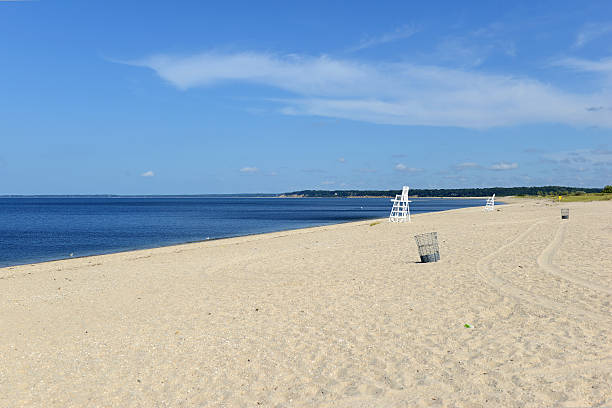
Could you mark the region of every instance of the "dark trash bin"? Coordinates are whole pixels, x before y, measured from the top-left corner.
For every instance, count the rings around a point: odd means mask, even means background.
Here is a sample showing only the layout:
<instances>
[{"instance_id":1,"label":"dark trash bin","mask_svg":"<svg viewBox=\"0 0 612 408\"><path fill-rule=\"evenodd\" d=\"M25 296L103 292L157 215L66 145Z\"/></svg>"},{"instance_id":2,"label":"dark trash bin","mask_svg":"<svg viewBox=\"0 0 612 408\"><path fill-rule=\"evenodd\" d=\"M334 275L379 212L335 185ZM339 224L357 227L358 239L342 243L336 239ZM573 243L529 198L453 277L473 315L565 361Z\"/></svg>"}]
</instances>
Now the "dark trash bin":
<instances>
[{"instance_id":1,"label":"dark trash bin","mask_svg":"<svg viewBox=\"0 0 612 408\"><path fill-rule=\"evenodd\" d=\"M415 236L415 238L420 256L421 262L426 263L440 261L439 246L438 248L437 232L432 232Z\"/></svg>"},{"instance_id":2,"label":"dark trash bin","mask_svg":"<svg viewBox=\"0 0 612 408\"><path fill-rule=\"evenodd\" d=\"M569 209L565 208L562 208L561 211L561 219L568 220L569 218Z\"/></svg>"}]
</instances>

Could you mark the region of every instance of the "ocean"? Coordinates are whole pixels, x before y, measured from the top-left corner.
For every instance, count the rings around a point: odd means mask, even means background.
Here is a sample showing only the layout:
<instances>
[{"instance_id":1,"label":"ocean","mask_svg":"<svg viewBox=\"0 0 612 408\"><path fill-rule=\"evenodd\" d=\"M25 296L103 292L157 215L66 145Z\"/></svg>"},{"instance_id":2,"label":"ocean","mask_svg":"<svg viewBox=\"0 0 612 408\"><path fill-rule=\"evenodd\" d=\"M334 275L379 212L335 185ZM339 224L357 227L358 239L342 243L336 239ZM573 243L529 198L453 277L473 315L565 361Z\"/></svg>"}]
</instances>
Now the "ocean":
<instances>
[{"instance_id":1,"label":"ocean","mask_svg":"<svg viewBox=\"0 0 612 408\"><path fill-rule=\"evenodd\" d=\"M53 198L31 197L0 198L0 267L131 250L149 248L210 239L215 239L377 218L387 217L391 208L390 198L264 198L242 197L199 197L97 197ZM457 199L412 198L411 214L485 205L485 200Z\"/></svg>"}]
</instances>

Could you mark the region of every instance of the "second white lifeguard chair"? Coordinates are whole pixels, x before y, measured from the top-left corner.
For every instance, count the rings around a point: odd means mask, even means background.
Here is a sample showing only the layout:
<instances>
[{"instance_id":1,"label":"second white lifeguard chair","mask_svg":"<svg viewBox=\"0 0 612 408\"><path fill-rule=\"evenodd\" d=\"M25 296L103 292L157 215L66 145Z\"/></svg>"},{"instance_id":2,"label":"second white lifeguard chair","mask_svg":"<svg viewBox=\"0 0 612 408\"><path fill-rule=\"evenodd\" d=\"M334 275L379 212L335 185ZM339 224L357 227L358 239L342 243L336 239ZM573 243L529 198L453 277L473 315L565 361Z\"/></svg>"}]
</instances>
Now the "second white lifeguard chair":
<instances>
[{"instance_id":1,"label":"second white lifeguard chair","mask_svg":"<svg viewBox=\"0 0 612 408\"><path fill-rule=\"evenodd\" d=\"M408 198L409 192L409 186L403 186L402 193L390 201L393 203L389 219L390 222L402 222L411 221L410 217L410 213L409 204L411 202Z\"/></svg>"},{"instance_id":2,"label":"second white lifeguard chair","mask_svg":"<svg viewBox=\"0 0 612 408\"><path fill-rule=\"evenodd\" d=\"M488 198L486 204L484 208L485 211L492 211L494 210L495 202L495 194L493 194L492 197Z\"/></svg>"}]
</instances>

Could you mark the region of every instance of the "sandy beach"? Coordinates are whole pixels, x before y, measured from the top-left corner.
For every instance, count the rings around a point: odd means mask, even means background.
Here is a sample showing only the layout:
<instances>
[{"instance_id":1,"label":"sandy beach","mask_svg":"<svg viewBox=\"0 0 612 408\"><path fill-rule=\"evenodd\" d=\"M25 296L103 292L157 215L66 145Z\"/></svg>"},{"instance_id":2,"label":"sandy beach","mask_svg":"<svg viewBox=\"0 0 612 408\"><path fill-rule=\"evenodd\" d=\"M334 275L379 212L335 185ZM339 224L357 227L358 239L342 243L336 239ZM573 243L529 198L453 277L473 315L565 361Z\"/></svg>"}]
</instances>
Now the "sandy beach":
<instances>
[{"instance_id":1,"label":"sandy beach","mask_svg":"<svg viewBox=\"0 0 612 408\"><path fill-rule=\"evenodd\" d=\"M489 213L473 208L413 216L412 224L367 221L0 269L0 407L403 407L426 406L455 407L612 407L612 202L561 204L570 209L570 220L561 221L558 203L515 199ZM442 260L436 263L420 264L413 235L437 230Z\"/></svg>"}]
</instances>

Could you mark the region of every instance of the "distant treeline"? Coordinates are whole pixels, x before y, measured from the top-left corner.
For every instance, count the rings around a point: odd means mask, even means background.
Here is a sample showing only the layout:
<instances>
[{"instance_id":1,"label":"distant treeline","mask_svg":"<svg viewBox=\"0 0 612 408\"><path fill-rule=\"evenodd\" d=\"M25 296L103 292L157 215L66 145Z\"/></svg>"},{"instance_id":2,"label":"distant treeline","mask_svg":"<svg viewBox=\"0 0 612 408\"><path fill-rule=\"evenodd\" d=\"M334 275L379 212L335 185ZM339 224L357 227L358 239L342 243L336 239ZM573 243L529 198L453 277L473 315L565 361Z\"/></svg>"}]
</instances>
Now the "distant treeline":
<instances>
[{"instance_id":1,"label":"distant treeline","mask_svg":"<svg viewBox=\"0 0 612 408\"><path fill-rule=\"evenodd\" d=\"M490 196L494 194L498 196L537 195L566 195L578 192L593 193L602 191L603 189L554 186L543 186L539 187L504 187L482 188L444 189L410 189L410 195L414 197L477 197ZM393 197L397 194L401 194L401 190L304 190L282 194L286 196L321 197L354 197L358 196L381 197Z\"/></svg>"},{"instance_id":2,"label":"distant treeline","mask_svg":"<svg viewBox=\"0 0 612 408\"><path fill-rule=\"evenodd\" d=\"M196 194L174 195L116 195L112 194L66 195L0 195L0 198L274 198L279 196L275 193L244 193L242 194Z\"/></svg>"}]
</instances>

